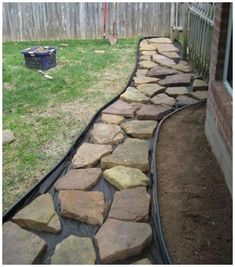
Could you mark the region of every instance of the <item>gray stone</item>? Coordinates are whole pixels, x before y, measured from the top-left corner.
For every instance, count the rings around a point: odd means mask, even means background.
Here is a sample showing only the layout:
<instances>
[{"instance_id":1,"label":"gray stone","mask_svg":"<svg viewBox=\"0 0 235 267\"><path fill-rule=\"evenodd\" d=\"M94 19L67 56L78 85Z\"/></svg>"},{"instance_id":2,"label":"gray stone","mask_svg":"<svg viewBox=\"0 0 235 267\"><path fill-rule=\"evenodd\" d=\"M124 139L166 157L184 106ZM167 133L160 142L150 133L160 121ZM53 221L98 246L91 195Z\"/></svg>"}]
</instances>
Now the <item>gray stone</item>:
<instances>
[{"instance_id":1,"label":"gray stone","mask_svg":"<svg viewBox=\"0 0 235 267\"><path fill-rule=\"evenodd\" d=\"M88 190L94 186L98 181L100 178L102 174L102 170L99 168L88 168L84 169L73 169L69 171L66 175L61 177L54 185L55 189L59 191L60 190L84 190L84 191Z\"/></svg>"},{"instance_id":2,"label":"gray stone","mask_svg":"<svg viewBox=\"0 0 235 267\"><path fill-rule=\"evenodd\" d=\"M91 137L90 138L92 143L98 144L102 144L109 145L117 144L123 141L124 137L123 131L121 130L120 126L101 123L97 123L95 124L94 124L93 128L90 133Z\"/></svg>"},{"instance_id":3,"label":"gray stone","mask_svg":"<svg viewBox=\"0 0 235 267\"><path fill-rule=\"evenodd\" d=\"M179 49L177 48L172 44L166 44L158 43L160 44L156 44L156 48L159 53L166 52L179 52Z\"/></svg>"},{"instance_id":4,"label":"gray stone","mask_svg":"<svg viewBox=\"0 0 235 267\"><path fill-rule=\"evenodd\" d=\"M15 139L13 132L9 129L4 130L2 131L2 135L3 145L8 144L14 141Z\"/></svg>"},{"instance_id":5,"label":"gray stone","mask_svg":"<svg viewBox=\"0 0 235 267\"><path fill-rule=\"evenodd\" d=\"M162 37L159 37L157 38L152 38L148 39L148 41L150 44L153 43L169 44L173 43L172 42L169 38Z\"/></svg>"},{"instance_id":6,"label":"gray stone","mask_svg":"<svg viewBox=\"0 0 235 267\"><path fill-rule=\"evenodd\" d=\"M153 61L159 64L160 65L166 66L168 65L172 65L177 64L173 61L175 60L169 59L169 58L159 54L157 54L153 56Z\"/></svg>"},{"instance_id":7,"label":"gray stone","mask_svg":"<svg viewBox=\"0 0 235 267\"><path fill-rule=\"evenodd\" d=\"M161 66L156 66L152 68L151 68L146 75L146 76L153 77L163 77L167 75L177 74L178 72L175 70L171 69Z\"/></svg>"},{"instance_id":8,"label":"gray stone","mask_svg":"<svg viewBox=\"0 0 235 267\"><path fill-rule=\"evenodd\" d=\"M156 51L156 45L154 44L144 44L140 46L140 51Z\"/></svg>"},{"instance_id":9,"label":"gray stone","mask_svg":"<svg viewBox=\"0 0 235 267\"><path fill-rule=\"evenodd\" d=\"M73 159L72 160L72 167L74 168L91 167L97 164L98 161L104 156L111 153L112 151L112 146L110 145L103 145L97 144L83 143L78 149Z\"/></svg>"},{"instance_id":10,"label":"gray stone","mask_svg":"<svg viewBox=\"0 0 235 267\"><path fill-rule=\"evenodd\" d=\"M132 118L134 115L134 111L135 113L136 108L125 102L119 99L120 100L118 100L109 106L104 110L103 110L102 114L107 114L118 115L126 117L128 117Z\"/></svg>"},{"instance_id":11,"label":"gray stone","mask_svg":"<svg viewBox=\"0 0 235 267\"><path fill-rule=\"evenodd\" d=\"M188 105L193 104L198 102L199 101L191 97L184 95L179 95L181 96L177 96L176 101L177 99L177 105L180 106Z\"/></svg>"},{"instance_id":12,"label":"gray stone","mask_svg":"<svg viewBox=\"0 0 235 267\"><path fill-rule=\"evenodd\" d=\"M165 92L167 94L170 96L174 96L175 97L181 95L190 95L190 94L187 88L185 87L168 87Z\"/></svg>"},{"instance_id":13,"label":"gray stone","mask_svg":"<svg viewBox=\"0 0 235 267\"><path fill-rule=\"evenodd\" d=\"M126 221L141 222L146 222L148 221L148 217L150 201L150 197L148 193L146 192L146 188L144 187L139 187L137 188L124 190L115 193L111 208L108 217L112 219L117 219Z\"/></svg>"},{"instance_id":14,"label":"gray stone","mask_svg":"<svg viewBox=\"0 0 235 267\"><path fill-rule=\"evenodd\" d=\"M150 61L151 60L151 56L145 55L140 56L140 59L138 60L143 61Z\"/></svg>"},{"instance_id":15,"label":"gray stone","mask_svg":"<svg viewBox=\"0 0 235 267\"><path fill-rule=\"evenodd\" d=\"M191 92L192 97L196 98L194 99L202 100L206 100L208 97L208 91L197 91L192 93Z\"/></svg>"},{"instance_id":16,"label":"gray stone","mask_svg":"<svg viewBox=\"0 0 235 267\"><path fill-rule=\"evenodd\" d=\"M27 229L38 231L42 231L52 233L57 233L61 231L61 226L59 218L54 208L53 200L50 194L46 193L41 195L35 199L29 204L19 211L12 219L12 221L16 223L20 226Z\"/></svg>"},{"instance_id":17,"label":"gray stone","mask_svg":"<svg viewBox=\"0 0 235 267\"><path fill-rule=\"evenodd\" d=\"M161 54L171 59L180 59L180 55L178 53L174 52L161 52Z\"/></svg>"},{"instance_id":18,"label":"gray stone","mask_svg":"<svg viewBox=\"0 0 235 267\"><path fill-rule=\"evenodd\" d=\"M190 65L186 64L181 61L177 64L171 64L165 65L168 67L176 70L179 71L187 73L192 71L192 67Z\"/></svg>"},{"instance_id":19,"label":"gray stone","mask_svg":"<svg viewBox=\"0 0 235 267\"><path fill-rule=\"evenodd\" d=\"M152 240L152 231L150 225L145 223L127 222L112 219L108 219L101 227L98 232L95 236L95 242L99 250L100 257L102 263L111 263L115 261L124 259L132 256L139 255L143 249L150 245Z\"/></svg>"},{"instance_id":20,"label":"gray stone","mask_svg":"<svg viewBox=\"0 0 235 267\"><path fill-rule=\"evenodd\" d=\"M166 76L165 79L161 80L158 82L160 85L167 86L174 85L172 86L176 85L178 86L185 85L189 85L191 82L191 76L193 75L189 74L176 74L174 75Z\"/></svg>"},{"instance_id":21,"label":"gray stone","mask_svg":"<svg viewBox=\"0 0 235 267\"><path fill-rule=\"evenodd\" d=\"M138 85L137 88L139 90L143 93L148 97L151 97L159 93L161 93L165 91L165 87L162 86L158 84L140 84L142 85Z\"/></svg>"},{"instance_id":22,"label":"gray stone","mask_svg":"<svg viewBox=\"0 0 235 267\"><path fill-rule=\"evenodd\" d=\"M152 99L151 97L151 101L153 104L160 105L175 106L176 102L175 98L171 97L170 97L167 95L163 93L161 94L159 94L155 96Z\"/></svg>"},{"instance_id":23,"label":"gray stone","mask_svg":"<svg viewBox=\"0 0 235 267\"><path fill-rule=\"evenodd\" d=\"M126 91L119 97L123 100L134 102L146 103L149 102L149 98L147 97L138 90L136 88L132 87L128 87Z\"/></svg>"},{"instance_id":24,"label":"gray stone","mask_svg":"<svg viewBox=\"0 0 235 267\"><path fill-rule=\"evenodd\" d=\"M63 190L59 192L58 198L60 203L61 211L61 216L81 221L82 222L93 225L101 225L103 222L103 216L105 205L103 192L90 192L74 190Z\"/></svg>"},{"instance_id":25,"label":"gray stone","mask_svg":"<svg viewBox=\"0 0 235 267\"><path fill-rule=\"evenodd\" d=\"M38 263L40 258L42 254L46 249L47 246L45 241L34 234L23 229L17 225L9 221L3 224L2 230L3 234L2 259L2 263L7 265L14 264L20 265L27 264L31 264Z\"/></svg>"},{"instance_id":26,"label":"gray stone","mask_svg":"<svg viewBox=\"0 0 235 267\"><path fill-rule=\"evenodd\" d=\"M144 105L141 109L137 111L137 118L141 120L155 120L159 121L160 120L166 115L172 111L173 111L173 108L169 106L163 105L156 105L146 104L148 105Z\"/></svg>"},{"instance_id":27,"label":"gray stone","mask_svg":"<svg viewBox=\"0 0 235 267\"><path fill-rule=\"evenodd\" d=\"M51 264L75 264L79 265L88 264L95 264L96 256L96 254L93 246L92 239L87 237L80 237L72 235L70 235L70 236L64 239L63 241L56 245L55 252L53 256L52 257Z\"/></svg>"},{"instance_id":28,"label":"gray stone","mask_svg":"<svg viewBox=\"0 0 235 267\"><path fill-rule=\"evenodd\" d=\"M139 67L143 69L149 69L155 66L157 66L157 64L151 61L142 61L139 63Z\"/></svg>"},{"instance_id":29,"label":"gray stone","mask_svg":"<svg viewBox=\"0 0 235 267\"><path fill-rule=\"evenodd\" d=\"M208 84L204 81L199 79L195 79L193 82L193 91L199 91L199 90L201 91L208 90Z\"/></svg>"},{"instance_id":30,"label":"gray stone","mask_svg":"<svg viewBox=\"0 0 235 267\"><path fill-rule=\"evenodd\" d=\"M142 49L141 54L142 55L153 56L154 55L158 52L154 51L143 51Z\"/></svg>"},{"instance_id":31,"label":"gray stone","mask_svg":"<svg viewBox=\"0 0 235 267\"><path fill-rule=\"evenodd\" d=\"M122 166L129 167L138 168L143 171L148 171L149 169L148 150L149 152L149 142L145 140L143 140L132 138L126 138L123 144L119 145L113 152L112 154L105 157L101 159L101 165L102 169L111 168L115 166L121 165ZM141 154L136 152L141 151Z\"/></svg>"},{"instance_id":32,"label":"gray stone","mask_svg":"<svg viewBox=\"0 0 235 267\"><path fill-rule=\"evenodd\" d=\"M157 123L158 122L149 120L145 121L135 120L131 120L133 121L128 121L122 124L121 126L124 131L129 135L133 137L140 138L152 138L153 132L157 125Z\"/></svg>"},{"instance_id":33,"label":"gray stone","mask_svg":"<svg viewBox=\"0 0 235 267\"><path fill-rule=\"evenodd\" d=\"M125 121L125 118L123 116L108 114L102 114L101 119L102 122L109 124L113 124L118 125Z\"/></svg>"},{"instance_id":34,"label":"gray stone","mask_svg":"<svg viewBox=\"0 0 235 267\"><path fill-rule=\"evenodd\" d=\"M146 75L148 71L148 69L137 69L136 73L136 77L141 77Z\"/></svg>"},{"instance_id":35,"label":"gray stone","mask_svg":"<svg viewBox=\"0 0 235 267\"><path fill-rule=\"evenodd\" d=\"M139 77L135 77L134 80L135 85L145 84L152 83L156 83L159 79L160 78L146 77L143 76Z\"/></svg>"}]
</instances>

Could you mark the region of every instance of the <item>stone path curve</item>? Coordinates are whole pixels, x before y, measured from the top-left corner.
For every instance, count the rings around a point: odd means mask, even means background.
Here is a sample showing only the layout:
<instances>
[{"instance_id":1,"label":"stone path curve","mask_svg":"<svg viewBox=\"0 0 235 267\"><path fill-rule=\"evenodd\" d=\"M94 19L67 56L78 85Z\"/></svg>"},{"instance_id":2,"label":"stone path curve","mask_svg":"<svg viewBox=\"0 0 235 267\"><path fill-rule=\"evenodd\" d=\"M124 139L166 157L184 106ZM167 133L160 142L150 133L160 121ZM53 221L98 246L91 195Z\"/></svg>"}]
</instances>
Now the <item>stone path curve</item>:
<instances>
[{"instance_id":1,"label":"stone path curve","mask_svg":"<svg viewBox=\"0 0 235 267\"><path fill-rule=\"evenodd\" d=\"M194 74L190 65L179 57L179 49L167 38L142 39L139 46L140 54L137 70L130 85L120 98L105 109L88 134L86 141L78 149L72 160L72 167L65 176L59 178L53 187L49 192L38 197L20 211L12 218L12 222L8 222L3 225L3 263L8 264L17 262L27 264L37 263L76 264L114 263L151 264L151 258L146 258L146 253L142 254L151 244L153 230L149 222L151 182L149 153L151 140L158 123L163 117L179 107L207 98L207 84ZM27 253L27 257L21 257Z\"/></svg>"}]
</instances>

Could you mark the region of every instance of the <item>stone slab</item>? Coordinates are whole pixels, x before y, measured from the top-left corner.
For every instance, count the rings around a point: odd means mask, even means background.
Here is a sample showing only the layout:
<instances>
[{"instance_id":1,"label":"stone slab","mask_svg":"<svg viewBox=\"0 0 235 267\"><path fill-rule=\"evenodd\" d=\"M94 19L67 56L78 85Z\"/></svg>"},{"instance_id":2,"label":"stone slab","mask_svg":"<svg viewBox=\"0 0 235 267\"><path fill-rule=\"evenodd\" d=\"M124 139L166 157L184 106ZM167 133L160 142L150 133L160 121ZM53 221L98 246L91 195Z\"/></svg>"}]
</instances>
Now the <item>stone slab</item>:
<instances>
[{"instance_id":1,"label":"stone slab","mask_svg":"<svg viewBox=\"0 0 235 267\"><path fill-rule=\"evenodd\" d=\"M192 75L191 74L187 74L183 73L185 74L178 74L166 76L165 79L160 80L158 83L163 86L172 86L176 85L178 86L189 85L191 83L191 79Z\"/></svg>"},{"instance_id":2,"label":"stone slab","mask_svg":"<svg viewBox=\"0 0 235 267\"><path fill-rule=\"evenodd\" d=\"M160 105L164 105L171 106L171 107L175 106L176 102L176 101L174 97L170 97L166 94L162 93L157 95L152 98L151 97L151 101L153 104Z\"/></svg>"},{"instance_id":3,"label":"stone slab","mask_svg":"<svg viewBox=\"0 0 235 267\"><path fill-rule=\"evenodd\" d=\"M141 51L140 54L143 55L153 56L154 55L158 52L155 51Z\"/></svg>"},{"instance_id":4,"label":"stone slab","mask_svg":"<svg viewBox=\"0 0 235 267\"><path fill-rule=\"evenodd\" d=\"M140 46L140 51L156 51L156 45L154 44L144 44Z\"/></svg>"},{"instance_id":5,"label":"stone slab","mask_svg":"<svg viewBox=\"0 0 235 267\"><path fill-rule=\"evenodd\" d=\"M146 75L148 71L148 69L137 69L136 73L136 77L142 77Z\"/></svg>"},{"instance_id":6,"label":"stone slab","mask_svg":"<svg viewBox=\"0 0 235 267\"><path fill-rule=\"evenodd\" d=\"M50 194L46 193L41 195L35 199L18 212L12 219L12 221L16 223L23 228L38 231L42 231L55 234L61 231L61 226L59 218L54 208L53 200Z\"/></svg>"},{"instance_id":7,"label":"stone slab","mask_svg":"<svg viewBox=\"0 0 235 267\"><path fill-rule=\"evenodd\" d=\"M136 138L152 138L153 132L157 125L157 123L158 122L149 120L145 121L135 120L131 120L133 121L128 121L124 123L121 124L122 129L129 135Z\"/></svg>"},{"instance_id":8,"label":"stone slab","mask_svg":"<svg viewBox=\"0 0 235 267\"><path fill-rule=\"evenodd\" d=\"M208 91L195 91L197 92L193 92L191 93L192 97L196 98L194 99L202 100L206 100L208 97Z\"/></svg>"},{"instance_id":9,"label":"stone slab","mask_svg":"<svg viewBox=\"0 0 235 267\"><path fill-rule=\"evenodd\" d=\"M151 77L147 77L141 76L143 77L134 77L134 81L135 85L145 84L152 83L156 83L159 79L160 78Z\"/></svg>"},{"instance_id":10,"label":"stone slab","mask_svg":"<svg viewBox=\"0 0 235 267\"><path fill-rule=\"evenodd\" d=\"M160 44L155 44L156 46L157 51L160 53L165 52L179 52L179 49L172 44L167 44L163 43L165 44L158 43Z\"/></svg>"},{"instance_id":11,"label":"stone slab","mask_svg":"<svg viewBox=\"0 0 235 267\"><path fill-rule=\"evenodd\" d=\"M143 69L149 69L155 66L157 66L157 64L151 61L142 61L139 63L139 67Z\"/></svg>"},{"instance_id":12,"label":"stone slab","mask_svg":"<svg viewBox=\"0 0 235 267\"><path fill-rule=\"evenodd\" d=\"M187 87L179 86L181 87L168 87L165 92L167 95L171 96L176 97L180 95L190 95L189 91L188 91Z\"/></svg>"},{"instance_id":13,"label":"stone slab","mask_svg":"<svg viewBox=\"0 0 235 267\"><path fill-rule=\"evenodd\" d=\"M141 58L138 60L143 61L150 61L151 60L151 56L147 55L143 55L139 57Z\"/></svg>"},{"instance_id":14,"label":"stone slab","mask_svg":"<svg viewBox=\"0 0 235 267\"><path fill-rule=\"evenodd\" d=\"M149 162L148 157L149 145L150 145L148 141L134 138L126 138L123 144L119 145L113 152L112 154L104 157L101 161L101 165L102 169L112 168L112 167L120 165L122 166L129 167L137 168L143 171L148 171L149 169Z\"/></svg>"},{"instance_id":15,"label":"stone slab","mask_svg":"<svg viewBox=\"0 0 235 267\"><path fill-rule=\"evenodd\" d=\"M181 106L193 104L198 102L199 101L191 97L185 95L181 95L176 97L178 107L179 106Z\"/></svg>"},{"instance_id":16,"label":"stone slab","mask_svg":"<svg viewBox=\"0 0 235 267\"><path fill-rule=\"evenodd\" d=\"M91 167L97 164L100 159L104 156L111 153L112 151L112 146L110 145L93 144L87 143L83 143L78 149L73 159L72 160L72 167L74 168Z\"/></svg>"},{"instance_id":17,"label":"stone slab","mask_svg":"<svg viewBox=\"0 0 235 267\"><path fill-rule=\"evenodd\" d=\"M61 216L69 218L93 225L101 225L103 222L103 216L105 205L104 196L102 192L90 192L74 190L63 190L59 192L58 198L60 204L61 212Z\"/></svg>"},{"instance_id":18,"label":"stone slab","mask_svg":"<svg viewBox=\"0 0 235 267\"><path fill-rule=\"evenodd\" d=\"M63 241L56 245L55 252L53 256L52 257L51 264L63 264L65 265L70 264L83 265L83 264L87 265L91 264L91 265L95 264L96 258L96 254L93 246L92 239L87 237L80 237L72 235L70 235L70 236L64 239Z\"/></svg>"},{"instance_id":19,"label":"stone slab","mask_svg":"<svg viewBox=\"0 0 235 267\"><path fill-rule=\"evenodd\" d=\"M139 90L143 93L148 97L152 97L157 94L160 93L161 93L165 91L165 87L158 84L140 84L142 85L138 85L137 88Z\"/></svg>"},{"instance_id":20,"label":"stone slab","mask_svg":"<svg viewBox=\"0 0 235 267\"><path fill-rule=\"evenodd\" d=\"M123 116L108 114L102 114L101 119L101 120L103 123L112 124L119 125L126 120L125 119Z\"/></svg>"},{"instance_id":21,"label":"stone slab","mask_svg":"<svg viewBox=\"0 0 235 267\"><path fill-rule=\"evenodd\" d=\"M149 98L147 97L142 93L140 91L133 87L128 87L124 93L120 96L121 99L127 101L132 102L136 102L145 103L149 102Z\"/></svg>"},{"instance_id":22,"label":"stone slab","mask_svg":"<svg viewBox=\"0 0 235 267\"><path fill-rule=\"evenodd\" d=\"M57 191L62 190L80 190L85 191L90 189L97 183L100 178L102 174L102 170L99 168L87 168L85 169L73 169L69 171L66 175L58 179L54 185L54 186Z\"/></svg>"},{"instance_id":23,"label":"stone slab","mask_svg":"<svg viewBox=\"0 0 235 267\"><path fill-rule=\"evenodd\" d=\"M151 244L152 236L152 231L150 225L146 223L126 222L118 220L108 219L101 227L95 236L95 243L98 248L102 264L103 263L110 263L127 258L132 256L139 255L142 251L145 248Z\"/></svg>"},{"instance_id":24,"label":"stone slab","mask_svg":"<svg viewBox=\"0 0 235 267\"><path fill-rule=\"evenodd\" d=\"M136 109L136 108L127 103L126 102L119 99L109 106L104 110L103 110L102 114L107 114L118 115L131 118L134 117L134 113Z\"/></svg>"},{"instance_id":25,"label":"stone slab","mask_svg":"<svg viewBox=\"0 0 235 267\"><path fill-rule=\"evenodd\" d=\"M165 105L158 105L146 104L148 105L144 105L141 109L137 111L137 118L141 120L155 120L159 121L160 120L166 115L172 111L173 111L173 108Z\"/></svg>"},{"instance_id":26,"label":"stone slab","mask_svg":"<svg viewBox=\"0 0 235 267\"><path fill-rule=\"evenodd\" d=\"M175 64L171 64L165 65L168 67L176 70L179 71L183 72L188 73L192 71L192 67L190 65L186 64L181 61L179 63Z\"/></svg>"},{"instance_id":27,"label":"stone slab","mask_svg":"<svg viewBox=\"0 0 235 267\"><path fill-rule=\"evenodd\" d=\"M208 90L208 84L204 81L199 79L195 79L193 82L193 91L201 91Z\"/></svg>"},{"instance_id":28,"label":"stone slab","mask_svg":"<svg viewBox=\"0 0 235 267\"><path fill-rule=\"evenodd\" d=\"M34 234L23 229L17 225L9 221L4 223L2 228L3 234L2 258L2 263L7 265L14 264L20 265L27 264L34 264L39 262L41 256L46 249L47 245L45 241Z\"/></svg>"},{"instance_id":29,"label":"stone slab","mask_svg":"<svg viewBox=\"0 0 235 267\"><path fill-rule=\"evenodd\" d=\"M139 260L131 264L134 265L152 265L151 261L147 258L146 258Z\"/></svg>"},{"instance_id":30,"label":"stone slab","mask_svg":"<svg viewBox=\"0 0 235 267\"><path fill-rule=\"evenodd\" d=\"M95 123L90 133L90 139L91 143L97 144L112 145L117 144L123 141L124 137L123 131L122 131L120 126L116 125L107 124L103 123Z\"/></svg>"},{"instance_id":31,"label":"stone slab","mask_svg":"<svg viewBox=\"0 0 235 267\"><path fill-rule=\"evenodd\" d=\"M169 38L162 37L159 37L157 38L152 38L148 39L148 41L150 44L153 43L169 44L173 43L172 42Z\"/></svg>"},{"instance_id":32,"label":"stone slab","mask_svg":"<svg viewBox=\"0 0 235 267\"><path fill-rule=\"evenodd\" d=\"M165 66L169 65L173 65L177 63L174 62L174 60L170 59L169 58L164 56L160 54L157 54L153 56L153 61L159 64L160 65Z\"/></svg>"},{"instance_id":33,"label":"stone slab","mask_svg":"<svg viewBox=\"0 0 235 267\"><path fill-rule=\"evenodd\" d=\"M139 188L130 189L119 191L115 193L111 208L109 213L108 218L122 220L126 221L141 222L146 222L148 221L149 213L150 197L148 193L146 192L146 188L144 187L137 187Z\"/></svg>"},{"instance_id":34,"label":"stone slab","mask_svg":"<svg viewBox=\"0 0 235 267\"><path fill-rule=\"evenodd\" d=\"M165 56L166 57L167 57L171 59L177 59L177 60L181 58L179 54L175 52L161 52L161 54Z\"/></svg>"},{"instance_id":35,"label":"stone slab","mask_svg":"<svg viewBox=\"0 0 235 267\"><path fill-rule=\"evenodd\" d=\"M159 66L156 66L150 69L146 75L146 76L151 77L156 77L161 78L165 76L170 75L176 74L179 73L175 70L171 69L161 66L157 65Z\"/></svg>"}]
</instances>

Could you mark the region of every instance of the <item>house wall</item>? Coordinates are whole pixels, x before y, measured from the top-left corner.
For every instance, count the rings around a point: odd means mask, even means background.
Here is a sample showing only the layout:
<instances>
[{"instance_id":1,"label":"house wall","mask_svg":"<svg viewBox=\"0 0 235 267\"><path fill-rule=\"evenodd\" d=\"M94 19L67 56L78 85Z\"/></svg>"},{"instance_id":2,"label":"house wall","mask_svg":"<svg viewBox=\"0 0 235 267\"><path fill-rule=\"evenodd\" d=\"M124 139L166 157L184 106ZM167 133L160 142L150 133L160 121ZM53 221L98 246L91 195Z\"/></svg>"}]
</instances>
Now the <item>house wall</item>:
<instances>
[{"instance_id":1,"label":"house wall","mask_svg":"<svg viewBox=\"0 0 235 267\"><path fill-rule=\"evenodd\" d=\"M230 95L223 82L224 63L226 47L227 33L230 3L217 3L215 9L215 13L213 35L211 54L210 72L209 91L206 121L205 132L208 140L224 174L230 192L232 192L232 96Z\"/></svg>"}]
</instances>

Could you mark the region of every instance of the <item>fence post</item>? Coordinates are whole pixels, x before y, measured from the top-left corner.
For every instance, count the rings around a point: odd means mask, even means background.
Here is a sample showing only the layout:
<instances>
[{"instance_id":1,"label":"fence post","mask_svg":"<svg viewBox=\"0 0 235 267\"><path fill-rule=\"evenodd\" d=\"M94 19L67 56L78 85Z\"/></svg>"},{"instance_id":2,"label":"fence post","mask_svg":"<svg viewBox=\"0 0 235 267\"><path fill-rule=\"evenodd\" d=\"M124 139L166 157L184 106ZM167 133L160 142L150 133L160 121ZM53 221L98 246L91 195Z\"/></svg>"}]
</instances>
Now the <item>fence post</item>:
<instances>
[{"instance_id":1,"label":"fence post","mask_svg":"<svg viewBox=\"0 0 235 267\"><path fill-rule=\"evenodd\" d=\"M189 3L185 2L184 5L184 21L183 36L183 57L185 61L187 58L187 43L188 27L188 11Z\"/></svg>"}]
</instances>

